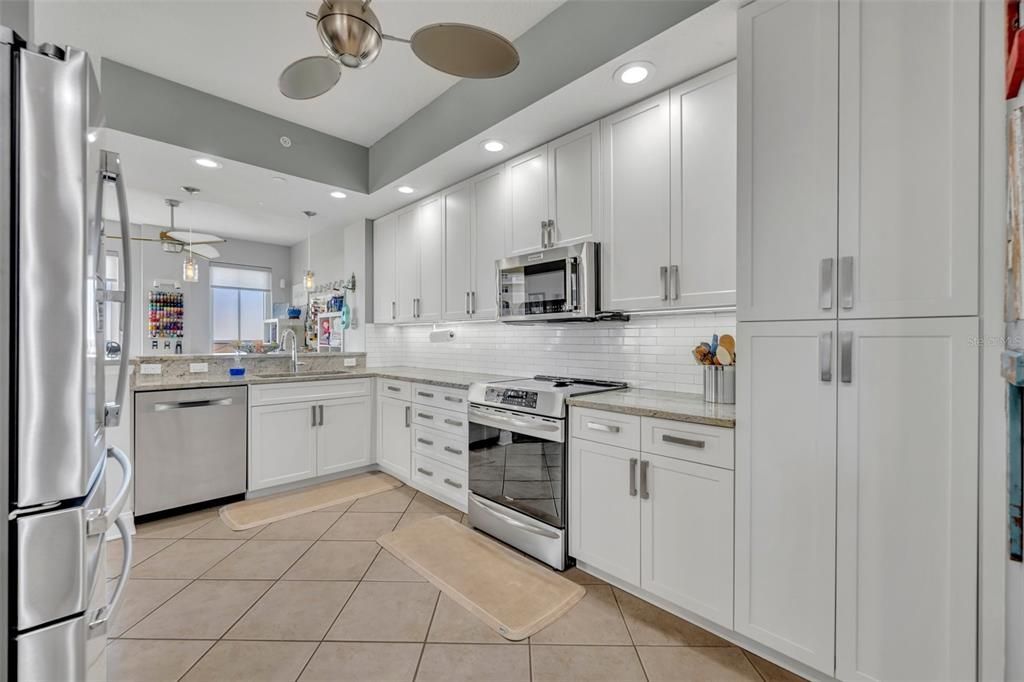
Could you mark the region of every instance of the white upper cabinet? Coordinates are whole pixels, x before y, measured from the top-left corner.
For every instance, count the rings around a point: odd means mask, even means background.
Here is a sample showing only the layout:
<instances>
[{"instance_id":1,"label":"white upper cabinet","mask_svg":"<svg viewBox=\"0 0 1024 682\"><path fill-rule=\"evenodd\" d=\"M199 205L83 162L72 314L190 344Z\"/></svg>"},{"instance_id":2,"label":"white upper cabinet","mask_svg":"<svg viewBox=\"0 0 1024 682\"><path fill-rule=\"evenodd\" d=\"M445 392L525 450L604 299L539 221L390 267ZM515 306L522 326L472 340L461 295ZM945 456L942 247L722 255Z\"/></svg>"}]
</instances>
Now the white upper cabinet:
<instances>
[{"instance_id":1,"label":"white upper cabinet","mask_svg":"<svg viewBox=\"0 0 1024 682\"><path fill-rule=\"evenodd\" d=\"M857 318L977 315L978 309L980 9L978 0L934 0L924 12L913 2L844 1L839 4L840 56L839 311L841 317Z\"/></svg>"},{"instance_id":2,"label":"white upper cabinet","mask_svg":"<svg viewBox=\"0 0 1024 682\"><path fill-rule=\"evenodd\" d=\"M600 240L596 232L599 226L600 198L599 186L600 178L600 122L595 122L549 143L547 147L548 169L548 189L549 207L547 217L550 221L547 247L560 246L588 240Z\"/></svg>"},{"instance_id":3,"label":"white upper cabinet","mask_svg":"<svg viewBox=\"0 0 1024 682\"><path fill-rule=\"evenodd\" d=\"M740 321L835 318L838 301L834 294L837 250L838 144L838 10L836 1L762 0L740 8L738 32L738 155L737 316Z\"/></svg>"},{"instance_id":4,"label":"white upper cabinet","mask_svg":"<svg viewBox=\"0 0 1024 682\"><path fill-rule=\"evenodd\" d=\"M373 234L373 292L374 322L379 324L392 322L397 318L396 277L396 246L397 214L392 214L375 220Z\"/></svg>"},{"instance_id":5,"label":"white upper cabinet","mask_svg":"<svg viewBox=\"0 0 1024 682\"><path fill-rule=\"evenodd\" d=\"M436 321L442 319L443 301L442 297L443 287L443 208L440 195L424 201L417 208L416 235L419 248L419 292L414 319L420 321ZM402 249L402 243L397 246Z\"/></svg>"},{"instance_id":6,"label":"white upper cabinet","mask_svg":"<svg viewBox=\"0 0 1024 682\"><path fill-rule=\"evenodd\" d=\"M505 241L508 216L508 198L507 177L503 168L499 167L486 172L470 180L474 198L471 261L472 265L471 314L472 319L497 319L497 278L495 263L505 256Z\"/></svg>"},{"instance_id":7,"label":"white upper cabinet","mask_svg":"<svg viewBox=\"0 0 1024 682\"><path fill-rule=\"evenodd\" d=\"M397 221L395 245L395 261L396 275L395 296L397 303L396 321L411 321L415 319L416 309L416 300L419 296L420 270L420 250L417 227L418 218L416 205L400 210L396 217Z\"/></svg>"},{"instance_id":8,"label":"white upper cabinet","mask_svg":"<svg viewBox=\"0 0 1024 682\"><path fill-rule=\"evenodd\" d=\"M671 130L672 180L670 302L673 307L692 307L734 305L736 301L736 108L737 98L736 63L732 62L671 90Z\"/></svg>"},{"instance_id":9,"label":"white upper cabinet","mask_svg":"<svg viewBox=\"0 0 1024 682\"><path fill-rule=\"evenodd\" d=\"M839 321L838 438L837 588L836 677L843 680L957 680L976 679L978 418L979 380L978 349L970 340L980 334L977 318L960 318Z\"/></svg>"},{"instance_id":10,"label":"white upper cabinet","mask_svg":"<svg viewBox=\"0 0 1024 682\"><path fill-rule=\"evenodd\" d=\"M444 214L445 292L444 319L449 320L470 319L473 263L472 244L472 225L474 209L473 192L473 184L466 182L443 193Z\"/></svg>"},{"instance_id":11,"label":"white upper cabinet","mask_svg":"<svg viewBox=\"0 0 1024 682\"><path fill-rule=\"evenodd\" d=\"M522 155L506 163L505 167L509 177L509 217L507 247L509 253L513 255L540 250L542 246L542 234L549 216L548 193L548 170L547 147L544 146Z\"/></svg>"},{"instance_id":12,"label":"white upper cabinet","mask_svg":"<svg viewBox=\"0 0 1024 682\"><path fill-rule=\"evenodd\" d=\"M602 268L603 308L632 310L660 307L667 303L671 240L670 133L670 96L664 93L616 113L602 121L602 148L604 156L602 193L605 206L604 244L602 250Z\"/></svg>"}]
</instances>

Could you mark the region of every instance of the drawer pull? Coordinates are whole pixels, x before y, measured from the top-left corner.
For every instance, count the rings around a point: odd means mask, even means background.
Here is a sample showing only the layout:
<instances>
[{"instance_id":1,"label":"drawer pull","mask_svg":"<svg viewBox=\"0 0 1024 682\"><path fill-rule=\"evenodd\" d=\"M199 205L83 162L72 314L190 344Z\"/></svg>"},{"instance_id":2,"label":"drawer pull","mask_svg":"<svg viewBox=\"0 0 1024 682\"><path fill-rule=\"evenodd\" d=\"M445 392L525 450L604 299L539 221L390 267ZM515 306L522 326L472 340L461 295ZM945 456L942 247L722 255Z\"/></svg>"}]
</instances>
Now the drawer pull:
<instances>
[{"instance_id":1,"label":"drawer pull","mask_svg":"<svg viewBox=\"0 0 1024 682\"><path fill-rule=\"evenodd\" d=\"M431 393L419 391L417 393L420 397L429 398L434 398L434 393Z\"/></svg>"},{"instance_id":2,"label":"drawer pull","mask_svg":"<svg viewBox=\"0 0 1024 682\"><path fill-rule=\"evenodd\" d=\"M417 442L429 446L433 446L434 442L430 440L422 438L417 438Z\"/></svg>"},{"instance_id":3,"label":"drawer pull","mask_svg":"<svg viewBox=\"0 0 1024 682\"><path fill-rule=\"evenodd\" d=\"M462 455L463 451L459 449L454 448L450 446L445 446L444 449L447 452L457 455Z\"/></svg>"},{"instance_id":4,"label":"drawer pull","mask_svg":"<svg viewBox=\"0 0 1024 682\"><path fill-rule=\"evenodd\" d=\"M461 483L455 482L448 478L443 479L443 481L447 484L458 489L460 489L463 487Z\"/></svg>"},{"instance_id":5,"label":"drawer pull","mask_svg":"<svg viewBox=\"0 0 1024 682\"><path fill-rule=\"evenodd\" d=\"M619 433L621 428L617 426L607 425L595 422L587 422L586 426L590 429L610 433Z\"/></svg>"},{"instance_id":6,"label":"drawer pull","mask_svg":"<svg viewBox=\"0 0 1024 682\"><path fill-rule=\"evenodd\" d=\"M425 469L421 467L417 467L417 472L418 472L424 475L432 477L434 474L434 472Z\"/></svg>"},{"instance_id":7,"label":"drawer pull","mask_svg":"<svg viewBox=\"0 0 1024 682\"><path fill-rule=\"evenodd\" d=\"M445 396L445 401L451 402L458 403L460 404L464 402L462 398L454 396Z\"/></svg>"},{"instance_id":8,"label":"drawer pull","mask_svg":"<svg viewBox=\"0 0 1024 682\"><path fill-rule=\"evenodd\" d=\"M449 418L444 419L444 423L452 426L461 427L463 426L463 422Z\"/></svg>"},{"instance_id":9,"label":"drawer pull","mask_svg":"<svg viewBox=\"0 0 1024 682\"><path fill-rule=\"evenodd\" d=\"M680 437L663 434L662 437L662 441L667 443L686 446L701 449L705 448L705 441Z\"/></svg>"},{"instance_id":10,"label":"drawer pull","mask_svg":"<svg viewBox=\"0 0 1024 682\"><path fill-rule=\"evenodd\" d=\"M397 386L389 385L385 388L389 391L396 392L400 392L401 388Z\"/></svg>"},{"instance_id":11,"label":"drawer pull","mask_svg":"<svg viewBox=\"0 0 1024 682\"><path fill-rule=\"evenodd\" d=\"M417 416L424 419L433 420L435 416L421 412L417 412Z\"/></svg>"}]
</instances>

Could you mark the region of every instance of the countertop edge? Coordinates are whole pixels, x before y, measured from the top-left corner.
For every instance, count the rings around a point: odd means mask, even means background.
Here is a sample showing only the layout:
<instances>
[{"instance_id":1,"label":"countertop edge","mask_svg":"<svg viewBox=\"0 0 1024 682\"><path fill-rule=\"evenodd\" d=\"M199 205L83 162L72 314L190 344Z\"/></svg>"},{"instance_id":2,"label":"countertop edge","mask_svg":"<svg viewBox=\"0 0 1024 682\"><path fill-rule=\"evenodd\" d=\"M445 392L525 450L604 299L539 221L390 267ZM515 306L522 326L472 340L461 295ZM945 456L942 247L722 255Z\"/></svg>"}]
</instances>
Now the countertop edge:
<instances>
[{"instance_id":1,"label":"countertop edge","mask_svg":"<svg viewBox=\"0 0 1024 682\"><path fill-rule=\"evenodd\" d=\"M585 397L568 398L567 404L572 407L578 407L642 417L648 417L731 429L735 429L735 419L711 417L670 410L615 404L593 400L589 400Z\"/></svg>"},{"instance_id":2,"label":"countertop edge","mask_svg":"<svg viewBox=\"0 0 1024 682\"><path fill-rule=\"evenodd\" d=\"M473 382L458 381L427 377L411 373L423 371L437 371L441 372L445 370L422 370L411 368L412 372L404 373L392 370L380 370L368 369L356 370L329 375L282 377L261 377L257 375L246 376L240 379L211 379L207 381L169 382L157 384L132 385L131 389L132 393L168 390L180 390L237 386L263 385L285 383L304 383L308 382L373 378L383 378L467 391Z\"/></svg>"}]
</instances>

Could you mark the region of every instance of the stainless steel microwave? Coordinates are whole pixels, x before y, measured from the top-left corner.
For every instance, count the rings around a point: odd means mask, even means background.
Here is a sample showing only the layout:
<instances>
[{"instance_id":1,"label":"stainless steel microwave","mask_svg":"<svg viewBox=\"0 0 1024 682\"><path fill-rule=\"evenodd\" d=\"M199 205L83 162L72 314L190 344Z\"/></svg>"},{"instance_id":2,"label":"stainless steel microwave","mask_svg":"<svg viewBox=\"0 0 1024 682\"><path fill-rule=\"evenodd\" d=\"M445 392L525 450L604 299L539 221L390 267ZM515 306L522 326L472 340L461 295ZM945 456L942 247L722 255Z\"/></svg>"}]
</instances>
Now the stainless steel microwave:
<instances>
[{"instance_id":1,"label":"stainless steel microwave","mask_svg":"<svg viewBox=\"0 0 1024 682\"><path fill-rule=\"evenodd\" d=\"M496 262L498 320L504 322L582 321L595 319L599 310L599 244L595 242L583 242L569 246L554 248L500 260Z\"/></svg>"}]
</instances>

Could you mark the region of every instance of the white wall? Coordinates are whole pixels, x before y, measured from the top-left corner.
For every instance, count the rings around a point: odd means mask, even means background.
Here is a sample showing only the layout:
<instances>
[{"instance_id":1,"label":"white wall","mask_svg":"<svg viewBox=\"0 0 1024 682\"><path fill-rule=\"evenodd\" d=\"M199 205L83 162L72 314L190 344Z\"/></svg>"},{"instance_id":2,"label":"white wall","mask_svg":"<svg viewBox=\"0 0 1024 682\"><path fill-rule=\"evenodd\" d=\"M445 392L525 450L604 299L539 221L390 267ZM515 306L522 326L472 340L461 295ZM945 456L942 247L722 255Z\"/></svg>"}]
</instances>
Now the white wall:
<instances>
[{"instance_id":1,"label":"white wall","mask_svg":"<svg viewBox=\"0 0 1024 682\"><path fill-rule=\"evenodd\" d=\"M210 336L210 306L209 263L199 258L200 277L197 283L182 283L182 265L185 254L171 254L163 252L160 243L133 241L133 302L131 355L151 353L145 324L148 314L148 294L155 280L171 280L181 283L185 298L184 340L183 353L209 353L211 349ZM226 243L216 245L222 256L216 262L271 268L272 274L272 300L276 303L288 302L290 294L288 284L291 280L290 248L230 238ZM158 237L159 229L133 225L133 236ZM109 240L107 250L121 250L118 241ZM117 228L108 223L108 233L118 234ZM279 286L283 278L285 289Z\"/></svg>"},{"instance_id":2,"label":"white wall","mask_svg":"<svg viewBox=\"0 0 1024 682\"><path fill-rule=\"evenodd\" d=\"M496 323L470 323L436 326L455 330L456 340L445 343L430 343L431 326L369 325L367 335L367 366L372 367L408 364L423 367L523 376L545 374L617 380L623 380L636 387L697 393L702 392L703 372L692 357L691 348L715 334L735 334L735 313L678 314L635 317L628 323L541 324L525 326ZM739 363L744 361L744 349L738 348Z\"/></svg>"}]
</instances>

